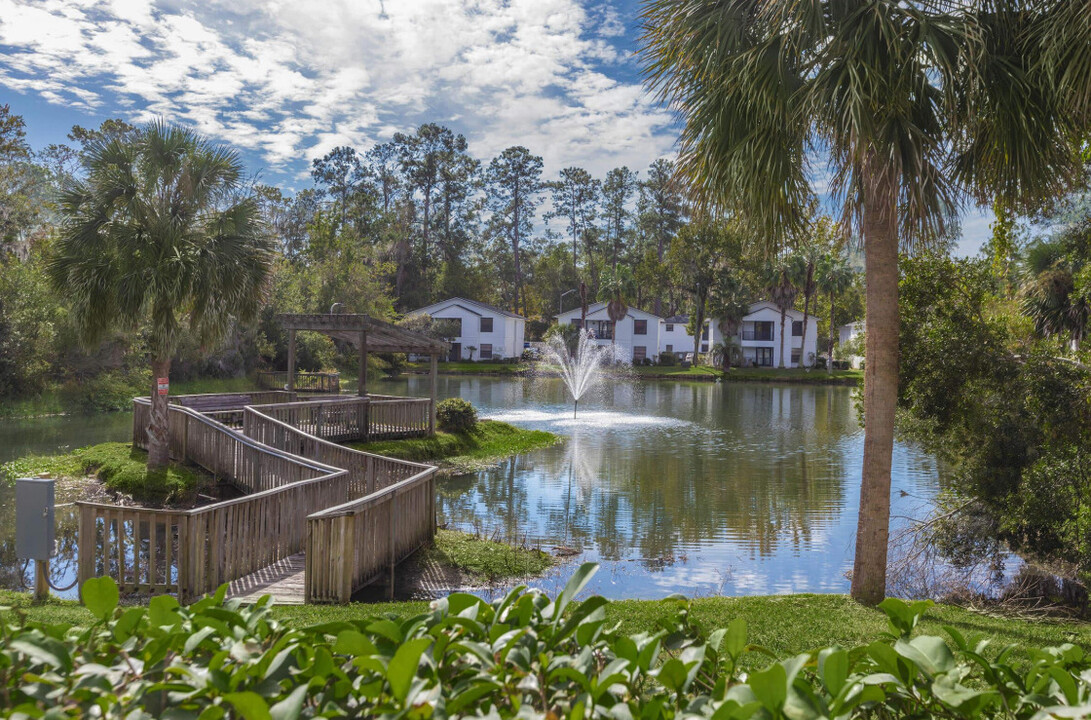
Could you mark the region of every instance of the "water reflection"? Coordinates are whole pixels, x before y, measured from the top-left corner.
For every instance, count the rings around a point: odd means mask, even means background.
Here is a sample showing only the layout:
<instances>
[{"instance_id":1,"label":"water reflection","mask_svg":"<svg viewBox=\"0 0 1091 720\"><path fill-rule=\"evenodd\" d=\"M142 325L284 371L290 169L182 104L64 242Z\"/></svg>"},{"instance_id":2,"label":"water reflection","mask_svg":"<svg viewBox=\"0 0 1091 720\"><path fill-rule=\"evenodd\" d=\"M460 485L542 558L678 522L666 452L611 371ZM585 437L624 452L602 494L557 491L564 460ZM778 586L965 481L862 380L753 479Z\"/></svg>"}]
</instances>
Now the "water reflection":
<instances>
[{"instance_id":1,"label":"water reflection","mask_svg":"<svg viewBox=\"0 0 1091 720\"><path fill-rule=\"evenodd\" d=\"M482 409L483 415L566 435L566 444L502 462L498 467L446 481L439 511L456 527L485 529L508 540L570 547L581 551L580 557L606 563L595 590L611 596L659 597L674 592L740 594L847 590L855 528L862 441L849 388L830 386L688 383L614 383L604 385L595 400L581 402L581 417L572 421L562 388L550 380L497 380L482 378L444 378L441 394L463 396ZM932 458L912 447L897 446L894 465L894 514L912 514L898 491L927 498L936 493L939 474ZM424 382L414 378L399 389L419 394Z\"/></svg>"}]
</instances>

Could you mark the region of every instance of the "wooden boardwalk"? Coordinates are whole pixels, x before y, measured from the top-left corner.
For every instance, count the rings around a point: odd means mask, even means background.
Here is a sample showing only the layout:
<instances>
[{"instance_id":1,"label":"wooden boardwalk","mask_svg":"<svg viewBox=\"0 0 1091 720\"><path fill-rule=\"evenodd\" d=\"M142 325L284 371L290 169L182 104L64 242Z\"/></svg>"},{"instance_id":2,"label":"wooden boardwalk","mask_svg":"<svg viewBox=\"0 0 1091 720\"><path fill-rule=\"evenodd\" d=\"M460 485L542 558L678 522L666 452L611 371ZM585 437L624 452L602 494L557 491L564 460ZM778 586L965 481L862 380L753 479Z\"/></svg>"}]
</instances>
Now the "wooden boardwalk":
<instances>
[{"instance_id":1,"label":"wooden boardwalk","mask_svg":"<svg viewBox=\"0 0 1091 720\"><path fill-rule=\"evenodd\" d=\"M233 581L229 584L227 597L254 602L264 595L272 595L276 604L303 604L305 600L305 553L298 553L278 561L256 572Z\"/></svg>"}]
</instances>

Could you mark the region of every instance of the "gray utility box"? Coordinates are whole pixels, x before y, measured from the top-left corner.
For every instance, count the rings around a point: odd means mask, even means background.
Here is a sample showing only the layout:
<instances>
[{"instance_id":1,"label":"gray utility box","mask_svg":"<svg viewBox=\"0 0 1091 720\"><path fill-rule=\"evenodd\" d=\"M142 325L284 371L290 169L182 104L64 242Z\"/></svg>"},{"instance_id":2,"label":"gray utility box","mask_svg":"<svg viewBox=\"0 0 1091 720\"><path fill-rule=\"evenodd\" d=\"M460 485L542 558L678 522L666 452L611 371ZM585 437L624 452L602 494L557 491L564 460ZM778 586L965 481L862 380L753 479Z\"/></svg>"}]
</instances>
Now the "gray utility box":
<instances>
[{"instance_id":1,"label":"gray utility box","mask_svg":"<svg viewBox=\"0 0 1091 720\"><path fill-rule=\"evenodd\" d=\"M54 528L55 481L51 479L27 478L16 479L16 556L21 559L46 560L52 556L54 545Z\"/></svg>"}]
</instances>

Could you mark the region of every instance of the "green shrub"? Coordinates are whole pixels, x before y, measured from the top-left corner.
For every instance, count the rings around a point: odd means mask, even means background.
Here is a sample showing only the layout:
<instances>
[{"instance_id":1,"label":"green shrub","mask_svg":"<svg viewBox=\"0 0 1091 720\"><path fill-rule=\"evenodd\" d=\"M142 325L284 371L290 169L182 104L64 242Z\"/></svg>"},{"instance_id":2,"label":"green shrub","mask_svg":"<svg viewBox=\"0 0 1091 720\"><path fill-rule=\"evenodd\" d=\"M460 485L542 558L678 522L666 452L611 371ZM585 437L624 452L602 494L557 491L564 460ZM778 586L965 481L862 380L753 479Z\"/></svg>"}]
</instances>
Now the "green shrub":
<instances>
[{"instance_id":1,"label":"green shrub","mask_svg":"<svg viewBox=\"0 0 1091 720\"><path fill-rule=\"evenodd\" d=\"M1088 674L1091 656L1071 644L1034 651L1028 667L1010 663L1011 648L996 652L948 627L949 639L912 633L931 602L884 601L891 632L886 640L851 649L828 647L768 662L763 669L740 673L740 661L772 655L768 650L748 643L746 623L740 619L708 634L691 619L689 602L676 596L663 602L674 609L657 632L624 635L605 621L606 600L598 596L573 604L597 568L584 564L554 601L539 591L519 587L493 602L462 592L435 601L428 612L412 618L362 618L294 628L272 619L267 596L253 606L225 600L226 587L185 609L169 596L153 597L147 607L118 607L118 586L108 578L89 579L82 587L83 602L98 620L86 630L63 624L28 623L17 613L4 613L0 628L0 688L8 714L26 717L298 718L303 717L511 717L805 719L828 717L928 718L1084 718L1091 710Z\"/></svg>"},{"instance_id":2,"label":"green shrub","mask_svg":"<svg viewBox=\"0 0 1091 720\"><path fill-rule=\"evenodd\" d=\"M436 410L438 424L440 429L447 432L464 432L473 428L477 422L477 411L470 402L460 398L449 398L438 403Z\"/></svg>"}]
</instances>

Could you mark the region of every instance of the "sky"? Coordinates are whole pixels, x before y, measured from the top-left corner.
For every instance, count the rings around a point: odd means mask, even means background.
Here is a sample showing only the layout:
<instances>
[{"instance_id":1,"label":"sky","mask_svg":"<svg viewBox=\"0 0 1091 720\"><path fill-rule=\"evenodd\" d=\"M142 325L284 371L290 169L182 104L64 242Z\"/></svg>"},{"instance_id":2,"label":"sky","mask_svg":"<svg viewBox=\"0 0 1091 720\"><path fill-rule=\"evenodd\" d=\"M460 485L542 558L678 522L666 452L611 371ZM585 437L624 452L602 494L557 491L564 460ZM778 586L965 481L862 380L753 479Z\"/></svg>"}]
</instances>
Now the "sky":
<instances>
[{"instance_id":1,"label":"sky","mask_svg":"<svg viewBox=\"0 0 1091 720\"><path fill-rule=\"evenodd\" d=\"M576 164L599 176L622 164L638 171L675 150L678 121L643 89L636 52L639 36L639 0L5 0L0 0L0 100L26 119L28 141L36 148L62 141L73 124L96 126L109 116L139 122L160 118L187 126L238 149L251 172L264 182L292 189L308 187L311 160L342 144L364 149L425 122L438 122L466 136L472 153L486 161L510 145L523 145L543 157L548 176ZM974 254L988 234L989 215L971 212L964 217L959 254Z\"/></svg>"}]
</instances>

